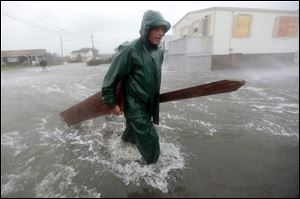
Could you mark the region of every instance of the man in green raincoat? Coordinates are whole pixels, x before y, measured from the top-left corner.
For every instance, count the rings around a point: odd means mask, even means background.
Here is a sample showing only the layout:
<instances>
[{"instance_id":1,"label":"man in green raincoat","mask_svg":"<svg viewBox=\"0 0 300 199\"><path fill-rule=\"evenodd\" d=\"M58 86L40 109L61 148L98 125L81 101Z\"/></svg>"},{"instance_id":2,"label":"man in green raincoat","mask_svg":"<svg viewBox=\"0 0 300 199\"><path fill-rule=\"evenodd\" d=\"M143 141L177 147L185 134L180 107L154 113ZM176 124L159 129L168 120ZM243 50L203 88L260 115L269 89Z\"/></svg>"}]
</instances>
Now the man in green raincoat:
<instances>
[{"instance_id":1,"label":"man in green raincoat","mask_svg":"<svg viewBox=\"0 0 300 199\"><path fill-rule=\"evenodd\" d=\"M125 43L118 47L118 51L113 59L112 63L104 79L102 86L102 101L111 108L114 114L121 114L120 108L117 103L116 94L117 86L120 81L122 81L124 101L124 113L126 120L126 128L122 135L122 140L136 144L138 149L142 156L141 163L151 164L156 162L160 154L159 138L153 123L159 124L159 99L161 79L161 68L163 60L163 51L159 45L160 42L165 33L169 30L171 26L169 22L165 21L160 12L149 10L144 13L140 31L140 38L136 39L131 42Z\"/></svg>"}]
</instances>

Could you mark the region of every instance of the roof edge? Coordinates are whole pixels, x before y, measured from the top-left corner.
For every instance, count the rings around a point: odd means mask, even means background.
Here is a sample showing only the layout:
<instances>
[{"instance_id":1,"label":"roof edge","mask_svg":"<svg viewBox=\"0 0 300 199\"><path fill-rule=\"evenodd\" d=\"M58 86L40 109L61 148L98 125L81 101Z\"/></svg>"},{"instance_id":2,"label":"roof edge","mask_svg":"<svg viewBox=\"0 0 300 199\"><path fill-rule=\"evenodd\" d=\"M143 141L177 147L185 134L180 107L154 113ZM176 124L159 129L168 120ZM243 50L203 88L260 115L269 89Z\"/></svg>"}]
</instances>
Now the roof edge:
<instances>
[{"instance_id":1,"label":"roof edge","mask_svg":"<svg viewBox=\"0 0 300 199\"><path fill-rule=\"evenodd\" d=\"M278 13L296 14L299 14L299 11L297 10L285 10L273 9L255 8L250 8L232 7L212 7L208 8L198 10L192 11L191 11L186 14L176 23L172 26L173 28L179 23L187 16L190 14L197 13L197 12L212 11L222 10L231 11L244 11L261 12Z\"/></svg>"}]
</instances>

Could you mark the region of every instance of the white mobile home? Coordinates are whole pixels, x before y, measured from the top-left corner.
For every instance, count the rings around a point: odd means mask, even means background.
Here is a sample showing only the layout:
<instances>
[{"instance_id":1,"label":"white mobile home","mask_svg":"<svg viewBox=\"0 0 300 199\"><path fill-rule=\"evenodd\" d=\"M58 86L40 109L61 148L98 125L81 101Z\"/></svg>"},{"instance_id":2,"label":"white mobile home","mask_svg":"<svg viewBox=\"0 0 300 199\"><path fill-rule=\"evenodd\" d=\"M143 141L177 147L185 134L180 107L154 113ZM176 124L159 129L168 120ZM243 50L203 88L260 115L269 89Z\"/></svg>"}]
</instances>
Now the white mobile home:
<instances>
[{"instance_id":1,"label":"white mobile home","mask_svg":"<svg viewBox=\"0 0 300 199\"><path fill-rule=\"evenodd\" d=\"M175 57L188 65L192 63L188 60L197 60L193 63L202 63L205 60L211 62L211 66L205 65L201 67L205 68L210 67L220 67L235 66L241 64L241 60L248 60L253 58L256 60L262 60L267 57L272 59L279 56L283 58L292 60L293 55L299 51L299 15L298 11L238 8L212 7L207 9L189 12L173 26L173 30L174 40L170 42L169 56L170 60Z\"/></svg>"}]
</instances>

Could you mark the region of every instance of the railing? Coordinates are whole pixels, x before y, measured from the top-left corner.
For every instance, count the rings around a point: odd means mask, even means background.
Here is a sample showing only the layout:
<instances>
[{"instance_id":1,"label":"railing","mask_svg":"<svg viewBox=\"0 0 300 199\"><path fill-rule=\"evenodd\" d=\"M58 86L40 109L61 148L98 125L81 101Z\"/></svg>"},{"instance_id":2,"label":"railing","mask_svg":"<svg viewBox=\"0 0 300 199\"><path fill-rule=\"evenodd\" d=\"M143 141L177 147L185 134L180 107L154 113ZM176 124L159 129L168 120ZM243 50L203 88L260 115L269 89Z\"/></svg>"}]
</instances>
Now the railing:
<instances>
[{"instance_id":1,"label":"railing","mask_svg":"<svg viewBox=\"0 0 300 199\"><path fill-rule=\"evenodd\" d=\"M171 54L211 54L212 52L212 37L206 36L204 37L186 37L175 40L169 42L169 46L168 53Z\"/></svg>"}]
</instances>

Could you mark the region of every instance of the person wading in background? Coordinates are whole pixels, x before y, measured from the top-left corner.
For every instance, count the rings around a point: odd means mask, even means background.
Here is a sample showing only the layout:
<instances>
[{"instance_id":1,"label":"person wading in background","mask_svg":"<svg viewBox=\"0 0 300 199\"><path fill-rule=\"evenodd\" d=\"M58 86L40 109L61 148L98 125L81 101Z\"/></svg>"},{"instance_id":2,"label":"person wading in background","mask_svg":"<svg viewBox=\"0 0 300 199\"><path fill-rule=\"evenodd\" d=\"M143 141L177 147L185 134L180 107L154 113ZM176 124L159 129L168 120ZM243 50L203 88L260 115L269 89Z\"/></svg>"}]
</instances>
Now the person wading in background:
<instances>
[{"instance_id":1,"label":"person wading in background","mask_svg":"<svg viewBox=\"0 0 300 199\"><path fill-rule=\"evenodd\" d=\"M43 59L39 62L39 63L42 68L42 71L48 71L47 64L47 60Z\"/></svg>"}]
</instances>

